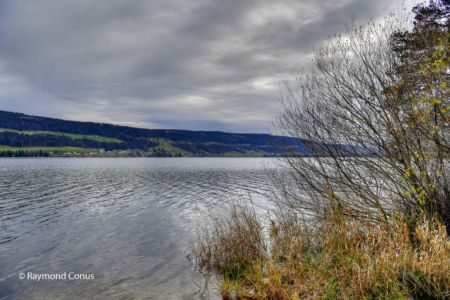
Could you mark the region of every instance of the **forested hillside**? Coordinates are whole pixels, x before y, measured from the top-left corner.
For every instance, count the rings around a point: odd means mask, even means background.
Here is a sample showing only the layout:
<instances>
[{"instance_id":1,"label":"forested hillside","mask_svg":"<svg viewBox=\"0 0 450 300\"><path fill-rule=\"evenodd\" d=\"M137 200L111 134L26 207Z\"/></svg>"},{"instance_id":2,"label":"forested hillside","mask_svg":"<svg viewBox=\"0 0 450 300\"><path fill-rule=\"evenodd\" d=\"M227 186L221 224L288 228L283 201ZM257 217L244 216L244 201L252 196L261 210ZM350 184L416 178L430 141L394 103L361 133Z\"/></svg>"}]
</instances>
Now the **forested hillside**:
<instances>
[{"instance_id":1,"label":"forested hillside","mask_svg":"<svg viewBox=\"0 0 450 300\"><path fill-rule=\"evenodd\" d=\"M26 115L19 113L0 111L0 155L7 156L33 156L64 155L68 156L77 155L88 155L139 156L275 156L283 154L287 151L301 155L311 155L305 142L290 137L274 136L266 134L242 134L207 131L171 130L159 129L147 129L99 123L70 121L58 119ZM88 149L91 151L77 150L75 149ZM72 147L70 152L65 147ZM53 147L51 152L48 147Z\"/></svg>"}]
</instances>

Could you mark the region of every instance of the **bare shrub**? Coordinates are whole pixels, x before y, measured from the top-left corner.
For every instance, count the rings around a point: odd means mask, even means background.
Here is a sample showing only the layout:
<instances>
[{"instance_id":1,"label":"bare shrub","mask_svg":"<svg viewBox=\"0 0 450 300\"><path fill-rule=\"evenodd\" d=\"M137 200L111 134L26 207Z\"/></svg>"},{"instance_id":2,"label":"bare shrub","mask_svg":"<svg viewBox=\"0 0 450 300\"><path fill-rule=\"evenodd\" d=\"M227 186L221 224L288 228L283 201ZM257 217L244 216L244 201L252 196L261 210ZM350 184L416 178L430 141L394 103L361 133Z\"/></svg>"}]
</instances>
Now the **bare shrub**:
<instances>
[{"instance_id":1,"label":"bare shrub","mask_svg":"<svg viewBox=\"0 0 450 300\"><path fill-rule=\"evenodd\" d=\"M392 16L380 24L370 23L364 26L352 26L345 34L332 37L327 45L315 53L312 70L300 76L295 85L288 85L283 96L284 110L279 119L279 124L286 134L308 141L306 145L315 156L307 159L290 152L284 161L290 174L288 180L278 178L279 189L277 200L302 213L308 213L318 218L326 217L329 209L327 199L331 194L339 206L351 209L353 217L385 222L395 212L400 212L406 216L411 225L424 214L431 218L436 213L450 229L450 156L450 103L448 25L448 4L436 3L438 13L429 16L426 25L422 16L409 31L402 27L408 24ZM446 26L424 26L444 21Z\"/></svg>"}]
</instances>

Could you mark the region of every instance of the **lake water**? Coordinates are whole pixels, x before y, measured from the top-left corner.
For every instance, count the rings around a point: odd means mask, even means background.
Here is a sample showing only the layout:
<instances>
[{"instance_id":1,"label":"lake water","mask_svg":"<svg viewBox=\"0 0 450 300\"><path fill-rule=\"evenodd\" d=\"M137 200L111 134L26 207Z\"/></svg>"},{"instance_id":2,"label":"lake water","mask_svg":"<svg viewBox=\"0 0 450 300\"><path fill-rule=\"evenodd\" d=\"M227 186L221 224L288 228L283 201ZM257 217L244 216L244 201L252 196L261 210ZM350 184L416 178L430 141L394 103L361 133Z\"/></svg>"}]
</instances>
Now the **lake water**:
<instances>
[{"instance_id":1,"label":"lake water","mask_svg":"<svg viewBox=\"0 0 450 300\"><path fill-rule=\"evenodd\" d=\"M251 199L257 207L267 207L269 203L265 195L270 188L267 170L275 167L274 160L258 158L142 158L52 159L0 159L0 299L193 299L202 279L193 270L193 266L185 257L185 251L192 241L197 229L208 221L208 213L223 211L227 203L238 198ZM48 279L37 281L36 274L60 274L59 280ZM217 291L211 290L207 298L217 298ZM72 278L84 275L84 280L68 279L70 273ZM25 279L18 279L21 272L25 274Z\"/></svg>"}]
</instances>

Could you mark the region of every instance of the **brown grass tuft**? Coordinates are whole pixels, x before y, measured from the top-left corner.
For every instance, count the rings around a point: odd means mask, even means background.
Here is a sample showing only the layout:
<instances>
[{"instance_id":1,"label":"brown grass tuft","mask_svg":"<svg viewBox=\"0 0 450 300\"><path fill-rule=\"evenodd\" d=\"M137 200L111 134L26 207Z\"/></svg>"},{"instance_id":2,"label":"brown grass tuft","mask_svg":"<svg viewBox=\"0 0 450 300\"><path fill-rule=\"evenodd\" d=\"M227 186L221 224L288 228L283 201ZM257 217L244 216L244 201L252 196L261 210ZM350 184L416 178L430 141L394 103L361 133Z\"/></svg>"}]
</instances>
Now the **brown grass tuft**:
<instances>
[{"instance_id":1,"label":"brown grass tuft","mask_svg":"<svg viewBox=\"0 0 450 300\"><path fill-rule=\"evenodd\" d=\"M199 269L206 271L211 271L221 275L226 279L238 280L247 275L248 270L252 268L255 264L266 259L266 246L263 231L263 227L255 213L252 209L247 209L241 206L235 205L231 208L228 216L214 219L211 226L198 235L198 239L190 250L188 256L192 258Z\"/></svg>"}]
</instances>

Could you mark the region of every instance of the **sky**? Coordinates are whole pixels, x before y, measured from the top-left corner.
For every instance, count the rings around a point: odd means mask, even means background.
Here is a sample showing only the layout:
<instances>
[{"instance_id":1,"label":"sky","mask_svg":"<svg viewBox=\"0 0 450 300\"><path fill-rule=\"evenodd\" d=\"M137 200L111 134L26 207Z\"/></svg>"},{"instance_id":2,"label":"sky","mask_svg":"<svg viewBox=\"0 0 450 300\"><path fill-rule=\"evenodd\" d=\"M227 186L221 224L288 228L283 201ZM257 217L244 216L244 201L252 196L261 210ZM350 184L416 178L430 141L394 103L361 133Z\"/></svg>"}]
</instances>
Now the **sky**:
<instances>
[{"instance_id":1,"label":"sky","mask_svg":"<svg viewBox=\"0 0 450 300\"><path fill-rule=\"evenodd\" d=\"M340 32L355 17L361 23L386 15L397 1L388 0L143 0L0 0L0 110L4 110L73 120L102 122L148 128L169 128L199 130L215 130L235 132L274 132L274 119L281 109L279 98L283 83L294 79L311 61L313 50L319 48L331 34Z\"/></svg>"}]
</instances>

